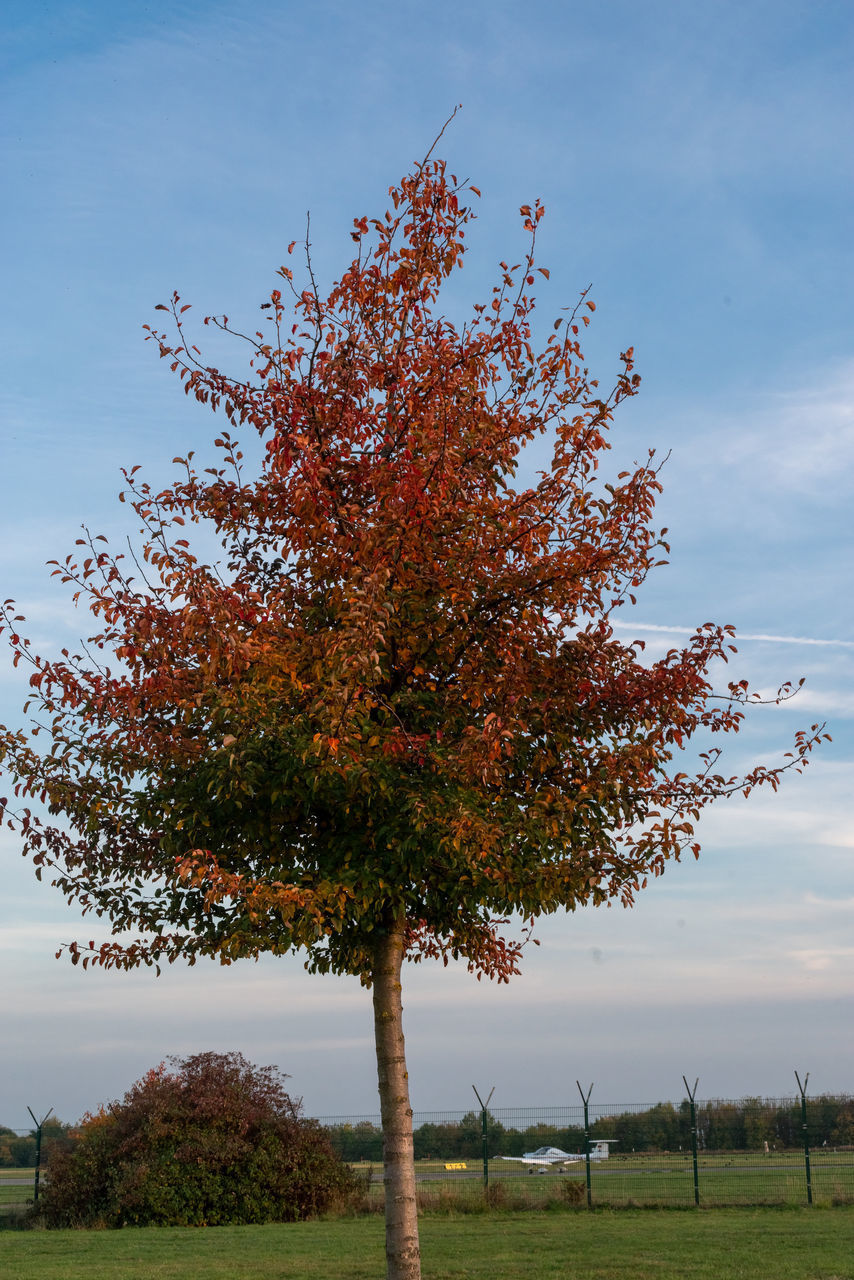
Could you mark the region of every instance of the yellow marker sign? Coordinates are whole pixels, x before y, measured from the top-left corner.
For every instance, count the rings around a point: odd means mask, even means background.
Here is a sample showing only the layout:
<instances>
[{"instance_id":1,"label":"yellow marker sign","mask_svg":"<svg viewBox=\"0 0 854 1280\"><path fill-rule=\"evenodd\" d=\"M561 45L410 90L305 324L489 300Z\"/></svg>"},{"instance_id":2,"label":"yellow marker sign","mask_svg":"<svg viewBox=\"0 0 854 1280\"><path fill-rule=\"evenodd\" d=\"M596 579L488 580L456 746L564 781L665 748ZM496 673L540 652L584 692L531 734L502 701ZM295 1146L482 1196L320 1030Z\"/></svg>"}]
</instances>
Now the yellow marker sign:
<instances>
[{"instance_id":1,"label":"yellow marker sign","mask_svg":"<svg viewBox=\"0 0 854 1280\"><path fill-rule=\"evenodd\" d=\"M464 1170L468 1167L465 1162L447 1162L444 1166L445 1170Z\"/></svg>"}]
</instances>

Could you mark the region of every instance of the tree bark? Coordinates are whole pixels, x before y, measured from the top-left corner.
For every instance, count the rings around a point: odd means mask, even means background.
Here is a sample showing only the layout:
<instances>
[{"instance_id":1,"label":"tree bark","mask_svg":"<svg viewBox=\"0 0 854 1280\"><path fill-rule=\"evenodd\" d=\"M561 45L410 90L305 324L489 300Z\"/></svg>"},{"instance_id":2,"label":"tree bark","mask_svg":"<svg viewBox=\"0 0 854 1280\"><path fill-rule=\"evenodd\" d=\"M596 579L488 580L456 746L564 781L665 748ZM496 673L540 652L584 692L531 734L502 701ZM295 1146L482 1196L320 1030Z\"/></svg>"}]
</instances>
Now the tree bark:
<instances>
[{"instance_id":1,"label":"tree bark","mask_svg":"<svg viewBox=\"0 0 854 1280\"><path fill-rule=\"evenodd\" d=\"M420 1280L421 1274L417 1213L411 1109L405 1056L400 975L403 957L403 929L401 923L395 925L379 940L374 954L373 989L374 1022L383 1136L384 1191L385 1195L387 1280Z\"/></svg>"}]
</instances>

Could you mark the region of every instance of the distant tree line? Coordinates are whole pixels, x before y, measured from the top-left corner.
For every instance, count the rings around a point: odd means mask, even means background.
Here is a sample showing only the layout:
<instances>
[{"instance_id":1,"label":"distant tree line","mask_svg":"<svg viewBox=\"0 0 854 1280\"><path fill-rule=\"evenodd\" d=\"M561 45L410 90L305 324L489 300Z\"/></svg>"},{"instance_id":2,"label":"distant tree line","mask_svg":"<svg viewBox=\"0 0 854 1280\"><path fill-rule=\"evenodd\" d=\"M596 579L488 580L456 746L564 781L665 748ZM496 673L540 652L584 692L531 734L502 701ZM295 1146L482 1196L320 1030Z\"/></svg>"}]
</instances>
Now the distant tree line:
<instances>
[{"instance_id":1,"label":"distant tree line","mask_svg":"<svg viewBox=\"0 0 854 1280\"><path fill-rule=\"evenodd\" d=\"M708 1151L744 1151L755 1150L792 1148L802 1146L803 1134L800 1101L753 1098L736 1101L714 1100L697 1104L698 1147ZM628 1110L591 1120L590 1138L614 1140L622 1153L672 1151L691 1148L690 1104L686 1100L677 1106L667 1101L642 1110ZM482 1125L480 1112L471 1111L457 1121L423 1124L414 1129L415 1159L478 1159L482 1154ZM488 1112L488 1150L490 1156L516 1156L549 1144L571 1152L584 1151L584 1127L537 1123L523 1129L506 1126ZM854 1146L854 1097L826 1095L807 1100L809 1142L814 1147ZM334 1148L345 1161L378 1161L382 1159L382 1131L376 1123L363 1121L326 1126Z\"/></svg>"},{"instance_id":2,"label":"distant tree line","mask_svg":"<svg viewBox=\"0 0 854 1280\"><path fill-rule=\"evenodd\" d=\"M756 1097L737 1101L715 1100L697 1104L698 1146L709 1151L764 1149L764 1144L779 1149L799 1147L803 1140L800 1102ZM616 1140L620 1153L670 1151L690 1148L690 1107L686 1100L677 1106L668 1102L640 1110L629 1109L591 1121L591 1138ZM457 1121L422 1124L414 1130L415 1159L478 1159L482 1153L481 1113L470 1111ZM490 1156L516 1156L549 1144L574 1153L584 1151L583 1127L538 1123L522 1128L508 1127L488 1112L488 1147ZM854 1146L854 1096L825 1094L808 1100L808 1133L811 1146ZM345 1162L382 1160L382 1131L376 1123L364 1121L324 1126L334 1148ZM0 1168L18 1167L31 1168L35 1166L36 1138L34 1129L23 1135L0 1125ZM75 1132L72 1126L52 1118L43 1125L42 1164L49 1165L52 1152L70 1148Z\"/></svg>"},{"instance_id":3,"label":"distant tree line","mask_svg":"<svg viewBox=\"0 0 854 1280\"><path fill-rule=\"evenodd\" d=\"M36 1160L36 1133L34 1129L24 1133L20 1133L4 1126L0 1126L0 1168L34 1168ZM66 1147L71 1143L73 1130L71 1126L54 1118L50 1118L42 1126L41 1164L47 1164L52 1150Z\"/></svg>"}]
</instances>

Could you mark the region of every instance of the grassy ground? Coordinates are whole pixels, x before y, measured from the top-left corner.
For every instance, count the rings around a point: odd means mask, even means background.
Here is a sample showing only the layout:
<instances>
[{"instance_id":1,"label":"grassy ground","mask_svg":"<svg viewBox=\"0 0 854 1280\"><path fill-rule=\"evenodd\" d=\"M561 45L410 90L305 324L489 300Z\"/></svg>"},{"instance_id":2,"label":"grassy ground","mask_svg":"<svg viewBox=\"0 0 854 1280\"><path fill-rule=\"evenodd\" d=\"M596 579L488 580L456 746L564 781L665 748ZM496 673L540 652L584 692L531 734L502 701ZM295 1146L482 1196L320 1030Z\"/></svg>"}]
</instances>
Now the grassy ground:
<instances>
[{"instance_id":1,"label":"grassy ground","mask_svg":"<svg viewBox=\"0 0 854 1280\"><path fill-rule=\"evenodd\" d=\"M421 1230L425 1280L623 1280L854 1280L854 1210L743 1210L733 1209L678 1213L622 1211L592 1214L540 1213L424 1218ZM373 1218L275 1226L189 1230L145 1229L110 1232L0 1232L0 1272L5 1280L187 1280L372 1280L384 1276L382 1220Z\"/></svg>"},{"instance_id":2,"label":"grassy ground","mask_svg":"<svg viewBox=\"0 0 854 1280\"><path fill-rule=\"evenodd\" d=\"M0 1207L7 1205L22 1205L32 1200L33 1194L33 1188L32 1184L25 1186L12 1186L0 1184Z\"/></svg>"},{"instance_id":3,"label":"grassy ground","mask_svg":"<svg viewBox=\"0 0 854 1280\"><path fill-rule=\"evenodd\" d=\"M698 1173L701 1204L705 1207L728 1206L805 1205L807 1199L803 1152L780 1152L765 1157L759 1153L701 1154ZM690 1152L620 1155L592 1165L592 1199L596 1207L621 1206L692 1207L694 1203L693 1165ZM506 1208L545 1207L562 1201L574 1184L586 1202L584 1164L572 1164L563 1174L551 1168L542 1175L506 1160L490 1160L490 1185ZM469 1159L465 1171L446 1171L443 1162L422 1160L416 1164L420 1200L423 1208L440 1208L450 1200L460 1205L482 1203L481 1162ZM812 1159L812 1191L816 1205L854 1204L854 1152L819 1152ZM382 1166L354 1165L357 1170L372 1172L370 1195L379 1201L382 1196Z\"/></svg>"},{"instance_id":4,"label":"grassy ground","mask_svg":"<svg viewBox=\"0 0 854 1280\"><path fill-rule=\"evenodd\" d=\"M34 1185L34 1169L0 1169L0 1213L4 1212L14 1206L23 1206L28 1202L32 1201ZM24 1185L14 1185L24 1180Z\"/></svg>"},{"instance_id":5,"label":"grassy ground","mask_svg":"<svg viewBox=\"0 0 854 1280\"><path fill-rule=\"evenodd\" d=\"M774 1152L767 1158L757 1153L703 1154L699 1162L700 1198L702 1207L781 1205L792 1207L806 1204L806 1183L802 1152ZM694 1207L693 1167L690 1153L672 1153L619 1155L592 1167L592 1198L595 1207ZM582 1204L587 1203L583 1165L572 1165L564 1172L528 1173L527 1167L496 1159L490 1161L490 1185L494 1206L510 1210L562 1207L573 1200L573 1193ZM481 1211L484 1203L480 1161L467 1160L465 1170L447 1171L443 1161L417 1161L419 1204L424 1211ZM812 1159L812 1189L816 1206L854 1205L854 1152L817 1152ZM33 1170L0 1170L0 1215L31 1200L33 1192ZM363 1163L354 1166L363 1176L371 1170L370 1199L378 1205L382 1202L382 1166ZM14 1187L9 1180L13 1177L26 1183Z\"/></svg>"}]
</instances>

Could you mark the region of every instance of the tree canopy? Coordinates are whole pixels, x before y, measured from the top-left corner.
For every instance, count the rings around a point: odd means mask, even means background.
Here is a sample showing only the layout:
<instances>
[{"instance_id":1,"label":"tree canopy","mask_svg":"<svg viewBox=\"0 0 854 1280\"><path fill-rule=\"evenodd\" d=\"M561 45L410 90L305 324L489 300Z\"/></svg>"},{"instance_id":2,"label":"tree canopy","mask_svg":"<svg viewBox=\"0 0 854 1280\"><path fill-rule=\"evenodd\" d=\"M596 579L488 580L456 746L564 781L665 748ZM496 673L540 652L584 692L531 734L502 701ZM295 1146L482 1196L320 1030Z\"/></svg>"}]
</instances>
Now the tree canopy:
<instances>
[{"instance_id":1,"label":"tree canopy","mask_svg":"<svg viewBox=\"0 0 854 1280\"><path fill-rule=\"evenodd\" d=\"M509 918L631 897L685 849L698 853L695 822L712 799L778 782L785 768L800 768L822 730L799 733L788 758L737 777L723 770L713 738L737 732L752 694L742 679L715 690L711 668L732 651L732 627L705 624L680 648L646 662L641 641L619 641L612 624L667 554L666 533L652 524L661 468L652 454L628 471L606 474L614 410L640 385L629 346L609 392L585 367L580 338L596 307L585 293L536 343L533 326L536 236L544 210L539 203L520 209L528 244L518 263L502 262L491 297L457 324L439 311L440 291L463 260L477 192L429 156L391 191L384 214L354 220L355 258L325 296L315 279L306 236L304 288L284 265L255 331L242 332L221 315L204 321L247 348L247 368L235 376L204 362L177 292L166 306L170 327L146 333L189 394L221 415L216 465L178 457L175 482L157 489L131 468L124 495L141 524L141 546L126 557L89 532L54 570L95 619L96 633L55 661L32 655L10 602L5 617L16 661L31 663L33 727L0 738L21 807L5 810L33 861L68 897L111 922L113 938L69 947L73 961L120 967L207 955L222 961L300 949L314 970L357 974L374 987L378 1019L400 1026L389 1007L403 955L463 958L474 972L504 980L518 970L521 943L502 930ZM214 533L222 554L208 562L193 549L192 525ZM250 466L236 434L257 436L261 463ZM403 1061L401 1042L384 1050L387 1063ZM530 476L531 445L543 469Z\"/></svg>"}]
</instances>

